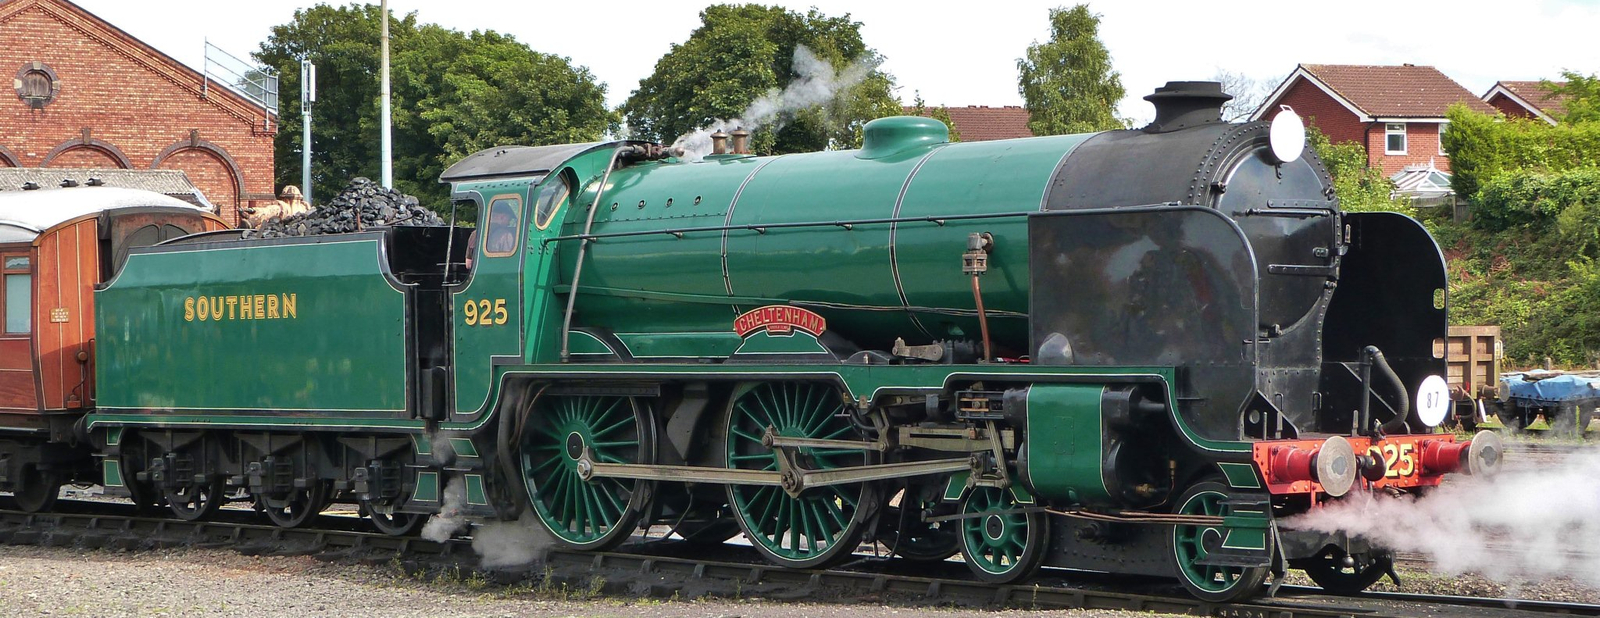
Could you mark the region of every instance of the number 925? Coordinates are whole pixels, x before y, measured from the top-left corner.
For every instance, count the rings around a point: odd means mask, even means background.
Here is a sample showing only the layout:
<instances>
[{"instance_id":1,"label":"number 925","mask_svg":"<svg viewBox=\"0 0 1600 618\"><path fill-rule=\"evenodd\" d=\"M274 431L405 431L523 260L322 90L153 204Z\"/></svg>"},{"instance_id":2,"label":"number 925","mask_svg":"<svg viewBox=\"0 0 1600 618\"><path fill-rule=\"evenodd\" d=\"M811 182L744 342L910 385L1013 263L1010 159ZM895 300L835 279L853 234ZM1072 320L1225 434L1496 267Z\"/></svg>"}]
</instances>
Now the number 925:
<instances>
[{"instance_id":1,"label":"number 925","mask_svg":"<svg viewBox=\"0 0 1600 618\"><path fill-rule=\"evenodd\" d=\"M496 299L492 301L485 299L475 301L469 299L464 303L463 310L466 326L479 326L502 325L508 321L508 316L505 299Z\"/></svg>"}]
</instances>

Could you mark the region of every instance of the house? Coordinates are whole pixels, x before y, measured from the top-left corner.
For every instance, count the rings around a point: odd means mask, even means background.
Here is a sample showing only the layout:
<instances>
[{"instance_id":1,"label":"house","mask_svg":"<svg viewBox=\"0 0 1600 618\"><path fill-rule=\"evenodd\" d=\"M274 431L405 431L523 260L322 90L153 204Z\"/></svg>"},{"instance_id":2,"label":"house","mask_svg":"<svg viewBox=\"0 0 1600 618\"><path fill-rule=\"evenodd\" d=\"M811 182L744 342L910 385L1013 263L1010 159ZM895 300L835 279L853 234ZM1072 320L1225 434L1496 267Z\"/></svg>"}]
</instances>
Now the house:
<instances>
[{"instance_id":1,"label":"house","mask_svg":"<svg viewBox=\"0 0 1600 618\"><path fill-rule=\"evenodd\" d=\"M1287 105L1335 142L1357 142L1366 148L1369 165L1381 170L1387 178L1405 170L1407 166L1428 164L1441 171L1449 172L1449 159L1440 142L1440 130L1447 121L1445 114L1451 105L1460 102L1477 111L1494 114L1494 108L1433 67L1408 64L1396 66L1300 64L1251 116L1251 120L1270 120Z\"/></svg>"},{"instance_id":2,"label":"house","mask_svg":"<svg viewBox=\"0 0 1600 618\"><path fill-rule=\"evenodd\" d=\"M925 106L923 116L929 116L937 109L943 109L948 112L952 126L952 132L958 134L961 141L968 142L985 141L1026 137L1032 137L1034 133L1028 128L1029 114L1025 107L1017 106L1004 106L1000 107L978 106L952 107ZM904 110L906 114L916 115L916 108L907 106Z\"/></svg>"},{"instance_id":3,"label":"house","mask_svg":"<svg viewBox=\"0 0 1600 618\"><path fill-rule=\"evenodd\" d=\"M147 170L179 170L199 189L227 223L237 224L239 209L275 201L273 139L278 124L275 115L256 101L223 86L66 0L0 0L0 74L11 76L9 96L0 97L0 167ZM49 174L49 187L70 176Z\"/></svg>"},{"instance_id":4,"label":"house","mask_svg":"<svg viewBox=\"0 0 1600 618\"><path fill-rule=\"evenodd\" d=\"M1537 81L1499 81L1480 98L1509 117L1537 118L1553 125L1566 113L1565 106L1568 95L1556 95L1544 86L1545 82ZM1565 82L1555 82L1551 85L1565 85Z\"/></svg>"}]
</instances>

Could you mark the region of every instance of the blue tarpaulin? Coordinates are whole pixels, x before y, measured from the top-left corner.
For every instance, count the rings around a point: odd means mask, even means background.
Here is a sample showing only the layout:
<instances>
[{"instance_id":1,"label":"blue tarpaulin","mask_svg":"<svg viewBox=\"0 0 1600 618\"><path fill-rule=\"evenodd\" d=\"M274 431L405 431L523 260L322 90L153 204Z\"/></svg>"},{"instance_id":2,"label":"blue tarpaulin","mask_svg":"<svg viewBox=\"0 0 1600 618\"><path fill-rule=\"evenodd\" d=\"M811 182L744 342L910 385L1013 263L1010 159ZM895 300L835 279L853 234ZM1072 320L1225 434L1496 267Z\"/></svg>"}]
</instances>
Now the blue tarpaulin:
<instances>
[{"instance_id":1,"label":"blue tarpaulin","mask_svg":"<svg viewBox=\"0 0 1600 618\"><path fill-rule=\"evenodd\" d=\"M1511 398L1525 400L1543 402L1557 402L1578 401L1588 399L1600 399L1600 376L1589 376L1570 374L1548 377L1532 381L1525 380L1525 376L1536 377L1540 374L1524 374L1518 373L1502 375L1502 384Z\"/></svg>"}]
</instances>

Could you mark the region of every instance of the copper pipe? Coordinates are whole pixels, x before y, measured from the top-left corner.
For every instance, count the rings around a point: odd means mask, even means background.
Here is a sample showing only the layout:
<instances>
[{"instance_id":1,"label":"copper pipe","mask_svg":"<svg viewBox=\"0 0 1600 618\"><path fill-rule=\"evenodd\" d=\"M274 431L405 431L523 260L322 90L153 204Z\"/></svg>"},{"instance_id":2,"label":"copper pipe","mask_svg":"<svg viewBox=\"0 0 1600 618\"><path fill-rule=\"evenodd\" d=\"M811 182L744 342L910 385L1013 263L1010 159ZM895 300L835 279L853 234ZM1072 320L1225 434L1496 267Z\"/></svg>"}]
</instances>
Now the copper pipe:
<instances>
[{"instance_id":1,"label":"copper pipe","mask_svg":"<svg viewBox=\"0 0 1600 618\"><path fill-rule=\"evenodd\" d=\"M985 309L983 304L978 274L972 274L972 286L980 328L983 348L983 362L987 363L992 361L991 342Z\"/></svg>"}]
</instances>

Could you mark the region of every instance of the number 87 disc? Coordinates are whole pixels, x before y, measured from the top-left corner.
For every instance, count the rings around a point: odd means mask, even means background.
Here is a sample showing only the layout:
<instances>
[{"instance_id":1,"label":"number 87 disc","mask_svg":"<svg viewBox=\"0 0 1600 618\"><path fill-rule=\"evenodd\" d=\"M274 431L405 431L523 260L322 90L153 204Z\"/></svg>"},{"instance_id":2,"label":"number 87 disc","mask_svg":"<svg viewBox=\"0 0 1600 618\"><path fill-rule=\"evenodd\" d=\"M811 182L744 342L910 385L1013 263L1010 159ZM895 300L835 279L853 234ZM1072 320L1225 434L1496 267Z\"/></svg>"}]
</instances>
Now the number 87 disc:
<instances>
[{"instance_id":1,"label":"number 87 disc","mask_svg":"<svg viewBox=\"0 0 1600 618\"><path fill-rule=\"evenodd\" d=\"M1448 386L1444 378L1437 375L1428 375L1417 389L1416 400L1416 408L1419 419L1429 427L1438 426L1445 418L1451 403Z\"/></svg>"}]
</instances>

